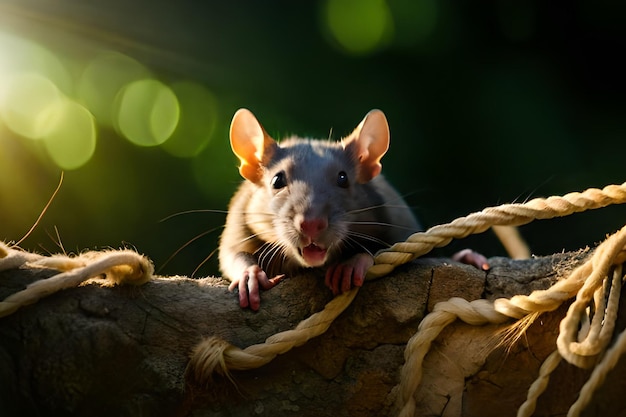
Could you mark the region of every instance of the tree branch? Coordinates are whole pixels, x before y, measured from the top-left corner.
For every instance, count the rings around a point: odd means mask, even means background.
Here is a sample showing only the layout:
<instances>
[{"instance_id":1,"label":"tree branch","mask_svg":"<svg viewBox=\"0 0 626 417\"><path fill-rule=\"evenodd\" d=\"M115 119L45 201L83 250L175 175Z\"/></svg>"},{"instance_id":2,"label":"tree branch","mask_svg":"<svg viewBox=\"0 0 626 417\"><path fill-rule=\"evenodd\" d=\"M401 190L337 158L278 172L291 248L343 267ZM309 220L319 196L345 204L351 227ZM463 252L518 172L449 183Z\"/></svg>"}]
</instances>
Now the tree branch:
<instances>
[{"instance_id":1,"label":"tree branch","mask_svg":"<svg viewBox=\"0 0 626 417\"><path fill-rule=\"evenodd\" d=\"M180 277L161 277L139 287L124 286L102 287L96 282L59 292L0 320L0 408L6 416L68 415L81 416L170 416L174 415L217 416L263 415L368 416L392 415L405 342L415 333L422 318L437 303L455 296L469 299L507 297L550 286L562 271L572 269L587 253L571 253L523 261L495 258L489 260L492 267L489 273L441 259L422 259L399 268L387 277L366 283L352 304L323 335L279 357L259 369L231 374L235 383L219 376L208 386L198 386L184 379L189 352L203 337L216 335L241 348L258 343L278 332L294 328L301 320L322 309L332 296L317 272L284 280L279 286L262 294L262 307L258 313L239 309L235 295L227 291L226 283L219 278L191 279ZM437 340L426 359L424 381L418 395L422 414L453 416L515 415L544 358L553 350L562 310L543 315L511 350L495 348L501 326L474 327L460 323L449 326ZM589 373L562 363L538 407L537 415L565 413ZM2 299L34 281L52 275L53 271L20 269L0 272L0 295ZM605 399L625 388L620 378L614 378L590 408L608 416L618 410Z\"/></svg>"}]
</instances>

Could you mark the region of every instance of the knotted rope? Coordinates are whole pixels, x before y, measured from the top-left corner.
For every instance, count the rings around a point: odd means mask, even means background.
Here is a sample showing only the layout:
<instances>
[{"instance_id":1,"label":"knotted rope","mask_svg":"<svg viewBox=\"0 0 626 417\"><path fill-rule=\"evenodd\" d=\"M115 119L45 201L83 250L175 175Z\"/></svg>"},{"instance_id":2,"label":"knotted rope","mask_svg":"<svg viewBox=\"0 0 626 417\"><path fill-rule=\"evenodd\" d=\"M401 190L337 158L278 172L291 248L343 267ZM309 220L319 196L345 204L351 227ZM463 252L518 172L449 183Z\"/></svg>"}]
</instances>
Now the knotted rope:
<instances>
[{"instance_id":1,"label":"knotted rope","mask_svg":"<svg viewBox=\"0 0 626 417\"><path fill-rule=\"evenodd\" d=\"M135 252L128 250L93 252L87 252L73 257L62 255L44 256L12 248L0 241L0 271L21 267L54 269L61 272L49 278L33 282L24 289L9 296L0 302L0 318L11 314L21 307L36 302L40 299L63 289L75 287L92 278L101 277L111 284L125 284L140 285L151 279L154 269L152 262L147 258Z\"/></svg>"}]
</instances>

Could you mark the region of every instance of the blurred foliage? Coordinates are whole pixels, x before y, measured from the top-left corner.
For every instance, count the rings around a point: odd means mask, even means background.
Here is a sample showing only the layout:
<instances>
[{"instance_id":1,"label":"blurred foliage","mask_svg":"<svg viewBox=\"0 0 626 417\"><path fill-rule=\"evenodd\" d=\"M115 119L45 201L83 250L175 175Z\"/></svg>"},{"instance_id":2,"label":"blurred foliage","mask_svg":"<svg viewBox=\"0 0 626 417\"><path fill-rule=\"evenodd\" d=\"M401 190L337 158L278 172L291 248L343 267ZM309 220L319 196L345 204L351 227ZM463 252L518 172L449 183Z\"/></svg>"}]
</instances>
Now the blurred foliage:
<instances>
[{"instance_id":1,"label":"blurred foliage","mask_svg":"<svg viewBox=\"0 0 626 417\"><path fill-rule=\"evenodd\" d=\"M385 174L405 196L426 227L493 205L624 182L626 69L622 57L626 41L626 6L618 2L581 0L576 2L506 1L461 2L426 0L360 0L199 2L190 1L0 0L0 239L17 241L33 224L65 169L65 180L56 199L33 234L21 245L29 250L78 252L88 248L132 246L149 255L160 268L176 250L189 242L161 272L189 274L216 248L228 201L240 180L228 143L228 128L233 112L240 107L250 108L274 137L296 133L305 136L338 138L350 132L371 108L384 109L392 130L392 146L383 162ZM624 224L626 208L617 207L557 220L537 222L521 228L536 255L593 245ZM471 245L489 256L504 254L492 235L487 234L454 243L446 252ZM197 274L218 274L214 256Z\"/></svg>"}]
</instances>

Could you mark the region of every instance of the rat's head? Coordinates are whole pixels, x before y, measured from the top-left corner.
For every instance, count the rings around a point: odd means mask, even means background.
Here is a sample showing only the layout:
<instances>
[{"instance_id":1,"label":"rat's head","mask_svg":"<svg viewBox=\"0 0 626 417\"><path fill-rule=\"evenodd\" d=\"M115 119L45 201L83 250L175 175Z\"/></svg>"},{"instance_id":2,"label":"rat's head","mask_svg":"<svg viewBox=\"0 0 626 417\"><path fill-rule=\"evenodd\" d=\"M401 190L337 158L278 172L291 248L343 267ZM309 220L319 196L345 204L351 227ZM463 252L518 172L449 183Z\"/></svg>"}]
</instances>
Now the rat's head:
<instances>
[{"instance_id":1,"label":"rat's head","mask_svg":"<svg viewBox=\"0 0 626 417\"><path fill-rule=\"evenodd\" d=\"M242 176L258 187L247 207L246 221L251 230L263 241L276 244L268 255L287 257L306 267L320 266L333 259L349 243L350 213L363 208L363 185L378 175L381 170L380 160L389 147L389 128L384 114L379 110L371 110L354 131L340 142L335 142L294 138L278 143L270 137L252 113L245 109L240 109L233 117L230 134L231 146L241 163L239 169Z\"/></svg>"}]
</instances>

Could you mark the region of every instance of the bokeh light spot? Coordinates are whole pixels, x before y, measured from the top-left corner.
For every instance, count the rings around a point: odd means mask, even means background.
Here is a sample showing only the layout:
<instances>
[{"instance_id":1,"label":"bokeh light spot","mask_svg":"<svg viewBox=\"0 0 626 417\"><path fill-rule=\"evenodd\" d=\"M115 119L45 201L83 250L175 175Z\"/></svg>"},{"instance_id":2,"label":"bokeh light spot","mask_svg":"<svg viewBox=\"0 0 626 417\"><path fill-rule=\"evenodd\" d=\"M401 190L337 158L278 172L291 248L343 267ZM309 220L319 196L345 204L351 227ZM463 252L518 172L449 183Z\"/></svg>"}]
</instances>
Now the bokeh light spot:
<instances>
[{"instance_id":1,"label":"bokeh light spot","mask_svg":"<svg viewBox=\"0 0 626 417\"><path fill-rule=\"evenodd\" d=\"M173 156L187 158L197 156L209 142L215 130L217 123L218 106L215 96L207 89L201 85L190 81L181 81L171 85L172 90L178 99L180 108L180 118L176 129L172 135L162 146L165 150Z\"/></svg>"},{"instance_id":2,"label":"bokeh light spot","mask_svg":"<svg viewBox=\"0 0 626 417\"><path fill-rule=\"evenodd\" d=\"M54 83L42 75L34 73L20 73L4 79L5 83L0 96L0 115L9 129L22 136L33 139L39 139L53 129L56 123L54 117L57 113L50 110L63 101L63 96Z\"/></svg>"},{"instance_id":3,"label":"bokeh light spot","mask_svg":"<svg viewBox=\"0 0 626 417\"><path fill-rule=\"evenodd\" d=\"M58 167L67 170L76 169L83 165L93 156L96 146L96 127L94 117L84 106L68 99L58 103L46 111L54 113L55 127L44 136L43 141L49 154Z\"/></svg>"},{"instance_id":4,"label":"bokeh light spot","mask_svg":"<svg viewBox=\"0 0 626 417\"><path fill-rule=\"evenodd\" d=\"M389 7L385 0L327 0L324 9L324 18L331 36L345 51L357 55L370 53L381 48L393 37L393 21Z\"/></svg>"},{"instance_id":5,"label":"bokeh light spot","mask_svg":"<svg viewBox=\"0 0 626 417\"><path fill-rule=\"evenodd\" d=\"M128 140L137 145L144 146L155 146L164 143L173 133L178 123L180 111L177 98L171 89L155 79L146 79L132 82L124 88L117 99L117 128Z\"/></svg>"},{"instance_id":6,"label":"bokeh light spot","mask_svg":"<svg viewBox=\"0 0 626 417\"><path fill-rule=\"evenodd\" d=\"M73 81L67 70L61 62L51 51L36 43L25 39L0 32L0 93L4 86L10 84L7 78L19 74L36 73L49 80L64 94L71 94L73 87Z\"/></svg>"},{"instance_id":7,"label":"bokeh light spot","mask_svg":"<svg viewBox=\"0 0 626 417\"><path fill-rule=\"evenodd\" d=\"M150 73L145 67L135 60L123 54L115 52L103 52L90 62L82 73L77 85L77 96L86 106L96 118L100 124L113 127L115 99L122 89L129 83L149 77Z\"/></svg>"}]
</instances>

